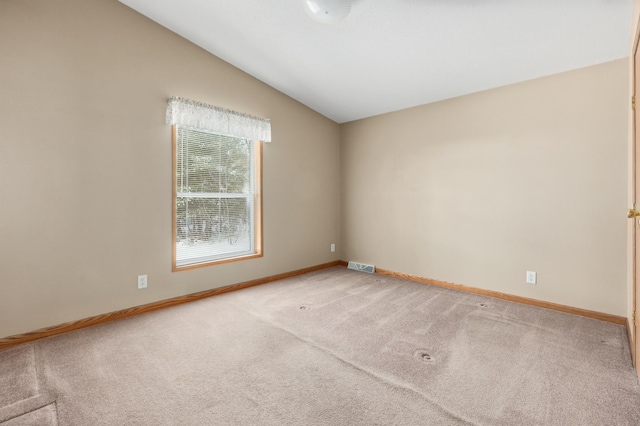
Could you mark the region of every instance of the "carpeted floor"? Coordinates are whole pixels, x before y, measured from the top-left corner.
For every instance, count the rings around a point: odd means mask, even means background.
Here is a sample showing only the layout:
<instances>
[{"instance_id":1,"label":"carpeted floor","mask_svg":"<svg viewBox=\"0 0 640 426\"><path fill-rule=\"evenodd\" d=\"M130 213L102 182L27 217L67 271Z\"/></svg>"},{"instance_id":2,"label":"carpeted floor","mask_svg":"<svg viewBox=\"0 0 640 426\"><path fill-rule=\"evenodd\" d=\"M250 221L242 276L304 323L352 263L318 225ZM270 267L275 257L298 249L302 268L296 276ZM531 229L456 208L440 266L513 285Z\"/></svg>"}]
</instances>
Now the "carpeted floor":
<instances>
[{"instance_id":1,"label":"carpeted floor","mask_svg":"<svg viewBox=\"0 0 640 426\"><path fill-rule=\"evenodd\" d=\"M631 364L624 326L376 275L366 274L336 267L41 341L0 352L0 425L473 425L640 425L640 387Z\"/></svg>"}]
</instances>

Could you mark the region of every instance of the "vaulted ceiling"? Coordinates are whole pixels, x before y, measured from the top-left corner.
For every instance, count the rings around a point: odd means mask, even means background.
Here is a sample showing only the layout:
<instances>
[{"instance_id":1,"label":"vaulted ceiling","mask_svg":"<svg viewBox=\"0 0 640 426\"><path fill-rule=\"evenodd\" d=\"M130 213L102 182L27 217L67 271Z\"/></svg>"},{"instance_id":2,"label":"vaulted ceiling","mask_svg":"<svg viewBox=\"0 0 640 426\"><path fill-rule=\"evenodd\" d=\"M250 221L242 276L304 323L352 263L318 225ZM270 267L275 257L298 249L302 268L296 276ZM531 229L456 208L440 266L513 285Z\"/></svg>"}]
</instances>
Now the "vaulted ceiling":
<instances>
[{"instance_id":1,"label":"vaulted ceiling","mask_svg":"<svg viewBox=\"0 0 640 426\"><path fill-rule=\"evenodd\" d=\"M301 0L119 0L124 3L217 56L335 121L341 123L622 58L629 56L632 0L353 0L350 16L335 25L322 25L306 16Z\"/></svg>"}]
</instances>

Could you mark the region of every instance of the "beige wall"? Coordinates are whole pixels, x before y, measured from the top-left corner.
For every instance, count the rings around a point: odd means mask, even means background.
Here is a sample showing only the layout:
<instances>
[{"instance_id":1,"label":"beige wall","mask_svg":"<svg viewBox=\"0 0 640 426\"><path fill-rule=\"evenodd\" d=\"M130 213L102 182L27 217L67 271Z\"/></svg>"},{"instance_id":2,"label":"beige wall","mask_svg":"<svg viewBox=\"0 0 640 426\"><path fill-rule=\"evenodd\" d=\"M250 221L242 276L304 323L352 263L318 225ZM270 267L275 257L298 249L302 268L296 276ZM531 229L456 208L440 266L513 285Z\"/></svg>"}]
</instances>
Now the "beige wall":
<instances>
[{"instance_id":1,"label":"beige wall","mask_svg":"<svg viewBox=\"0 0 640 426\"><path fill-rule=\"evenodd\" d=\"M113 0L3 0L0 4L0 124L0 174L2 205L0 212L0 337L129 307L340 259L370 262L383 268L620 315L625 314L625 241L626 175L625 116L627 61L619 61L350 123L341 127ZM171 160L169 128L163 122L167 98L175 94L272 119L274 142L264 148L264 258L182 272L171 273ZM538 286L524 285L524 270L539 272ZM149 274L149 289L136 290L136 275ZM329 245L340 240L346 248L330 254Z\"/></svg>"},{"instance_id":2,"label":"beige wall","mask_svg":"<svg viewBox=\"0 0 640 426\"><path fill-rule=\"evenodd\" d=\"M628 63L625 59L350 123L341 126L342 213L342 259L371 263L381 268L618 315L626 315L626 272L627 108ZM526 270L538 272L538 285L525 285Z\"/></svg>"},{"instance_id":3,"label":"beige wall","mask_svg":"<svg viewBox=\"0 0 640 426\"><path fill-rule=\"evenodd\" d=\"M206 52L114 0L4 0L0 2L0 125L0 174L2 207L0 213L0 337L11 335L111 311L336 260L341 256L328 250L331 243L339 243L339 126ZM172 274L171 270L171 159L169 127L164 124L166 101L173 94L272 119L273 142L264 147L264 258ZM136 290L136 275L149 274L149 289Z\"/></svg>"}]
</instances>

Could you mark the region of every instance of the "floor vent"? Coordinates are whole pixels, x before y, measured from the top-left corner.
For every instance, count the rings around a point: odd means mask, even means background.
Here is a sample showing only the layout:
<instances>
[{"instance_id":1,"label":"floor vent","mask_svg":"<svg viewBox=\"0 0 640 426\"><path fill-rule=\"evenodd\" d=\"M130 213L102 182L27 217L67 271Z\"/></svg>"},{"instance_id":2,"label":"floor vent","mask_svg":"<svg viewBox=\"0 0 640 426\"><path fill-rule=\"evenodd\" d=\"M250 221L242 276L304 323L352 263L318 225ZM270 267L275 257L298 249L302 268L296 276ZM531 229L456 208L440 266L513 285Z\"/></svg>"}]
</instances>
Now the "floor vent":
<instances>
[{"instance_id":1,"label":"floor vent","mask_svg":"<svg viewBox=\"0 0 640 426\"><path fill-rule=\"evenodd\" d=\"M348 264L348 269L350 269L363 272L371 273L375 273L375 266L351 261L349 261Z\"/></svg>"}]
</instances>

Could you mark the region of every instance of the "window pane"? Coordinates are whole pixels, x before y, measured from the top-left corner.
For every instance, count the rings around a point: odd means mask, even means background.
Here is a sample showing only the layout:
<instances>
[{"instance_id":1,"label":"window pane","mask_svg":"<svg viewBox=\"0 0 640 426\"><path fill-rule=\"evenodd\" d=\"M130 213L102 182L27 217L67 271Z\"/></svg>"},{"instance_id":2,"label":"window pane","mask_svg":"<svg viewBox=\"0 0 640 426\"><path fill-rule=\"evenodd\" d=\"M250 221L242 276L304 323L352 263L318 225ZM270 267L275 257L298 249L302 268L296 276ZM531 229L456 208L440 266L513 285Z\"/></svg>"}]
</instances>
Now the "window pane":
<instances>
[{"instance_id":1,"label":"window pane","mask_svg":"<svg viewBox=\"0 0 640 426\"><path fill-rule=\"evenodd\" d=\"M175 227L175 266L184 266L196 263L227 259L259 253L260 249L255 247L255 187L255 143L246 140L177 127L175 144L176 184L176 209L174 213Z\"/></svg>"},{"instance_id":2,"label":"window pane","mask_svg":"<svg viewBox=\"0 0 640 426\"><path fill-rule=\"evenodd\" d=\"M177 156L177 192L182 193L194 192L199 193L249 193L253 191L251 175L251 154L253 143L246 140L207 133L178 127Z\"/></svg>"},{"instance_id":3,"label":"window pane","mask_svg":"<svg viewBox=\"0 0 640 426\"><path fill-rule=\"evenodd\" d=\"M189 198L177 198L176 259L179 265L188 259L194 259L198 262L224 257L249 254L253 252L252 235L252 225L249 214L251 210L251 198L217 198L211 199Z\"/></svg>"}]
</instances>

